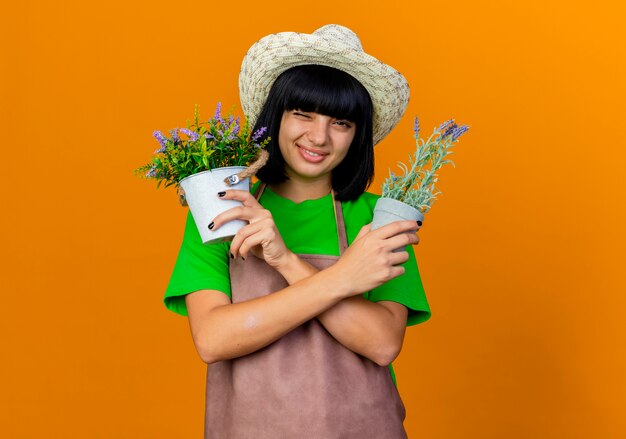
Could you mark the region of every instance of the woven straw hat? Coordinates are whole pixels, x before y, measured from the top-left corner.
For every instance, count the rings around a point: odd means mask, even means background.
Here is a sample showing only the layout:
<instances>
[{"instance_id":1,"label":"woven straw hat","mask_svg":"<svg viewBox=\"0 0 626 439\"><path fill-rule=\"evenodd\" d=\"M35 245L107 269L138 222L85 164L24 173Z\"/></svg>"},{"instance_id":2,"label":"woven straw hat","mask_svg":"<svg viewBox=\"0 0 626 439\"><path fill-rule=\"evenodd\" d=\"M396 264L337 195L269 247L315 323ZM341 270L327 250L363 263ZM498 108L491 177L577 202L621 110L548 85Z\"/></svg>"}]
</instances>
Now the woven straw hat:
<instances>
[{"instance_id":1,"label":"woven straw hat","mask_svg":"<svg viewBox=\"0 0 626 439\"><path fill-rule=\"evenodd\" d=\"M343 71L353 76L368 90L373 103L373 140L376 145L394 128L405 112L409 98L409 89L407 81L401 73L364 52L359 39L356 34L346 27L331 24L322 27L311 34L286 32L268 35L257 42L249 49L243 61L239 78L240 97L242 108L252 126L255 122L274 82L281 73L295 66L314 64L332 67Z\"/></svg>"}]
</instances>

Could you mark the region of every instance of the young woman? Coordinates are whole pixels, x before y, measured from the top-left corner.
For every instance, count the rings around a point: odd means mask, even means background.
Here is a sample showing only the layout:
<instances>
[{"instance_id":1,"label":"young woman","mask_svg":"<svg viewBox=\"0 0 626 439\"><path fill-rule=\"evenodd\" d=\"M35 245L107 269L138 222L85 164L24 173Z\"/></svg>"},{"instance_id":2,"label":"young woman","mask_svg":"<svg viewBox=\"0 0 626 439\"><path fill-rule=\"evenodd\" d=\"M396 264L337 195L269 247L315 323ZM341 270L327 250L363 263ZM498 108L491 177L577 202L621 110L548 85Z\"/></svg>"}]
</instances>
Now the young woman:
<instances>
[{"instance_id":1,"label":"young woman","mask_svg":"<svg viewBox=\"0 0 626 439\"><path fill-rule=\"evenodd\" d=\"M193 339L201 358L208 364L206 398L205 436L213 438L404 438L404 409L389 365L400 352L406 327L426 320L430 315L411 246L418 243L419 224L409 221L397 222L374 231L368 229L377 196L365 192L374 175L373 148L398 122L408 102L408 85L397 71L364 53L355 34L342 26L328 25L310 34L285 33L269 35L255 44L245 57L240 78L241 103L248 118L268 130L270 159L260 171L252 192L231 190L214 194L218 198L239 200L244 204L217 216L209 227L213 231L232 219L244 219L249 223L228 243L203 246L190 214L182 246L164 301L174 311L188 315Z\"/></svg>"}]
</instances>

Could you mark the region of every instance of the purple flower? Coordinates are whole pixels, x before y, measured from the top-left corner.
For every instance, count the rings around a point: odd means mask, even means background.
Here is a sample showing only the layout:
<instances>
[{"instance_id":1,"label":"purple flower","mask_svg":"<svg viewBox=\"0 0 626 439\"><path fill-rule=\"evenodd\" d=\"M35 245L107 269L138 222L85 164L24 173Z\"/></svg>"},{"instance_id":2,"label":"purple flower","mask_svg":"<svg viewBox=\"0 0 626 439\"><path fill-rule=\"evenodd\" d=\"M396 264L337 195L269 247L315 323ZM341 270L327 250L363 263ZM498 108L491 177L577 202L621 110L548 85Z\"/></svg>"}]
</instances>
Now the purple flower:
<instances>
[{"instance_id":1,"label":"purple flower","mask_svg":"<svg viewBox=\"0 0 626 439\"><path fill-rule=\"evenodd\" d=\"M414 122L414 128L413 128L415 136L417 137L420 129L420 126L418 118L419 117L415 117Z\"/></svg>"},{"instance_id":2,"label":"purple flower","mask_svg":"<svg viewBox=\"0 0 626 439\"><path fill-rule=\"evenodd\" d=\"M454 119L449 119L451 120L446 121L441 124L437 130L439 132L446 130L451 124L454 124Z\"/></svg>"},{"instance_id":3,"label":"purple flower","mask_svg":"<svg viewBox=\"0 0 626 439\"><path fill-rule=\"evenodd\" d=\"M153 132L153 136L154 136L161 146L160 148L155 151L155 154L162 153L166 151L167 140L159 130Z\"/></svg>"},{"instance_id":4,"label":"purple flower","mask_svg":"<svg viewBox=\"0 0 626 439\"><path fill-rule=\"evenodd\" d=\"M219 101L216 107L214 118L217 123L218 121L223 123L224 121L221 115L221 111L222 105Z\"/></svg>"},{"instance_id":5,"label":"purple flower","mask_svg":"<svg viewBox=\"0 0 626 439\"><path fill-rule=\"evenodd\" d=\"M257 142L261 137L267 131L267 127L261 127L261 128L254 132L252 136L252 140L253 142Z\"/></svg>"},{"instance_id":6,"label":"purple flower","mask_svg":"<svg viewBox=\"0 0 626 439\"><path fill-rule=\"evenodd\" d=\"M205 132L204 137L207 139L215 139L215 137L210 134L206 133Z\"/></svg>"},{"instance_id":7,"label":"purple flower","mask_svg":"<svg viewBox=\"0 0 626 439\"><path fill-rule=\"evenodd\" d=\"M459 126L455 123L451 123L453 124L449 125L441 136L442 139L447 137L451 135L458 127Z\"/></svg>"},{"instance_id":8,"label":"purple flower","mask_svg":"<svg viewBox=\"0 0 626 439\"><path fill-rule=\"evenodd\" d=\"M453 142L455 141L464 133L469 129L469 127L465 125L461 125L463 126L458 127L453 131L451 135L451 139Z\"/></svg>"},{"instance_id":9,"label":"purple flower","mask_svg":"<svg viewBox=\"0 0 626 439\"><path fill-rule=\"evenodd\" d=\"M240 117L238 116L235 120L235 125L232 131L233 136L234 135L236 135L239 133L240 129Z\"/></svg>"},{"instance_id":10,"label":"purple flower","mask_svg":"<svg viewBox=\"0 0 626 439\"><path fill-rule=\"evenodd\" d=\"M170 130L171 137L173 142L175 142L180 140L178 133L178 129L177 128L173 128L175 129Z\"/></svg>"},{"instance_id":11,"label":"purple flower","mask_svg":"<svg viewBox=\"0 0 626 439\"><path fill-rule=\"evenodd\" d=\"M190 130L186 128L182 128L181 127L180 132L188 136L191 141L195 141L198 139L199 135L194 131Z\"/></svg>"},{"instance_id":12,"label":"purple flower","mask_svg":"<svg viewBox=\"0 0 626 439\"><path fill-rule=\"evenodd\" d=\"M225 140L231 140L235 139L240 129L239 124L239 117L235 118L230 114L228 121L224 121L224 125L226 125L226 131L229 133ZM224 130L217 130L223 136Z\"/></svg>"},{"instance_id":13,"label":"purple flower","mask_svg":"<svg viewBox=\"0 0 626 439\"><path fill-rule=\"evenodd\" d=\"M166 146L166 142L167 140L159 130L153 132L153 135L157 140L160 144L162 146Z\"/></svg>"}]
</instances>

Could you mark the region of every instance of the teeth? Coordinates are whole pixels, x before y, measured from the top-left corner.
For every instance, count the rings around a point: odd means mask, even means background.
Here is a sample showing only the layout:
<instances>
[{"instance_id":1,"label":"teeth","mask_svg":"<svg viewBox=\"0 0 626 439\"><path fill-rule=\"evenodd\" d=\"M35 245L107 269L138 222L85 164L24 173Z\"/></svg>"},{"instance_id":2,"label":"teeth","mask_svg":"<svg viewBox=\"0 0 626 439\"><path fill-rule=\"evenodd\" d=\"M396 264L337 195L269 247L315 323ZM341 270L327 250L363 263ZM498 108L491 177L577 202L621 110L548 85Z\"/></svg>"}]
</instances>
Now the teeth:
<instances>
[{"instance_id":1,"label":"teeth","mask_svg":"<svg viewBox=\"0 0 626 439\"><path fill-rule=\"evenodd\" d=\"M316 157L321 155L307 150L305 149L302 150L309 155Z\"/></svg>"}]
</instances>

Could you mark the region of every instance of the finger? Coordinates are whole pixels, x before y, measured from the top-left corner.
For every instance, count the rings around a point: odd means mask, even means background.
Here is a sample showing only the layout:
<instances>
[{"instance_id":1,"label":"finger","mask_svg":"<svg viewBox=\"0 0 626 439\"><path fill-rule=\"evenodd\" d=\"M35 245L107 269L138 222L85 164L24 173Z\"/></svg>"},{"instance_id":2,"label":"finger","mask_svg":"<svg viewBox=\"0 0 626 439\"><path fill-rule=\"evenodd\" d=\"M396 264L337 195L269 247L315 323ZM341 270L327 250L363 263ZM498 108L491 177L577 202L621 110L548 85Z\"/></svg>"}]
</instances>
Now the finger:
<instances>
[{"instance_id":1,"label":"finger","mask_svg":"<svg viewBox=\"0 0 626 439\"><path fill-rule=\"evenodd\" d=\"M390 264L395 266L398 265L402 264L407 261L408 261L409 257L409 255L407 251L402 251L400 252L392 252L389 257L389 260Z\"/></svg>"},{"instance_id":2,"label":"finger","mask_svg":"<svg viewBox=\"0 0 626 439\"><path fill-rule=\"evenodd\" d=\"M386 239L385 244L386 248L391 250L399 248L404 248L409 245L413 245L419 242L418 236L414 233L408 232L404 232L406 233L401 233L397 235Z\"/></svg>"},{"instance_id":3,"label":"finger","mask_svg":"<svg viewBox=\"0 0 626 439\"><path fill-rule=\"evenodd\" d=\"M250 223L266 218L272 215L266 209L260 208L255 208L243 206L238 206L227 210L217 215L209 225L209 229L214 230L218 229L222 225L227 222L235 219L239 219L247 221Z\"/></svg>"},{"instance_id":4,"label":"finger","mask_svg":"<svg viewBox=\"0 0 626 439\"><path fill-rule=\"evenodd\" d=\"M224 224L235 219L244 219L244 215L248 217L251 215L250 212L246 212L249 208L238 206L227 210L217 215L208 226L209 229L214 231L218 229Z\"/></svg>"},{"instance_id":5,"label":"finger","mask_svg":"<svg viewBox=\"0 0 626 439\"><path fill-rule=\"evenodd\" d=\"M249 224L243 227L236 233L231 242L230 249L231 253L234 259L240 254L241 246L248 238L258 232L262 226L258 222Z\"/></svg>"},{"instance_id":6,"label":"finger","mask_svg":"<svg viewBox=\"0 0 626 439\"><path fill-rule=\"evenodd\" d=\"M247 207L261 207L260 203L256 199L249 191L241 190L236 190L232 189L216 193L218 197L225 200L236 200L241 202Z\"/></svg>"},{"instance_id":7,"label":"finger","mask_svg":"<svg viewBox=\"0 0 626 439\"><path fill-rule=\"evenodd\" d=\"M263 236L259 236L261 232L253 234L244 241L242 243L239 249L239 254L243 259L247 258L249 253L254 246L260 245L263 240Z\"/></svg>"},{"instance_id":8,"label":"finger","mask_svg":"<svg viewBox=\"0 0 626 439\"><path fill-rule=\"evenodd\" d=\"M401 221L396 221L379 228L371 233L377 233L379 238L385 239L399 234L404 233L411 231L417 231L419 226L417 225L416 221L406 220Z\"/></svg>"},{"instance_id":9,"label":"finger","mask_svg":"<svg viewBox=\"0 0 626 439\"><path fill-rule=\"evenodd\" d=\"M402 266L394 266L390 271L390 276L389 280L390 280L399 276L403 275L405 272L405 268Z\"/></svg>"},{"instance_id":10,"label":"finger","mask_svg":"<svg viewBox=\"0 0 626 439\"><path fill-rule=\"evenodd\" d=\"M258 246L264 247L275 238L275 234L273 229L266 227L260 227L259 230L248 237L243 241L239 249L239 253L242 258L247 258L249 253L253 247Z\"/></svg>"}]
</instances>

